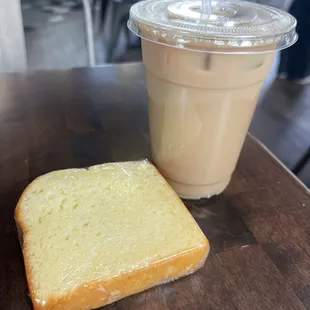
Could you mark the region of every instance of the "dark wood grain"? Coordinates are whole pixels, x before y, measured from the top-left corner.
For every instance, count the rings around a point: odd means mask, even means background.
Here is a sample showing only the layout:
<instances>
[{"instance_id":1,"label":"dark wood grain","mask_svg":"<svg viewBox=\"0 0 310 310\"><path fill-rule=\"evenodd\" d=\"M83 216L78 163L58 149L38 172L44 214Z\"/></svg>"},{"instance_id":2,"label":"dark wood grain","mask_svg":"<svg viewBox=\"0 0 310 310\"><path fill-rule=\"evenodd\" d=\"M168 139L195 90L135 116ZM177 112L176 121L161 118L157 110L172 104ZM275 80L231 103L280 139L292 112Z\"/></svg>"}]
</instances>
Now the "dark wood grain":
<instances>
[{"instance_id":1,"label":"dark wood grain","mask_svg":"<svg viewBox=\"0 0 310 310\"><path fill-rule=\"evenodd\" d=\"M39 175L57 169L88 166L109 161L134 160L149 157L148 129L146 95L142 65L122 65L99 68L35 73L27 75L11 75L0 77L0 309L24 310L31 309L27 289L21 252L19 247L13 214L18 198L26 185ZM250 135L246 141L233 179L224 194L208 200L185 201L186 205L210 240L212 250L205 267L193 275L122 300L105 308L109 310L137 310L206 309L214 310L265 309L310 310L310 192Z\"/></svg>"}]
</instances>

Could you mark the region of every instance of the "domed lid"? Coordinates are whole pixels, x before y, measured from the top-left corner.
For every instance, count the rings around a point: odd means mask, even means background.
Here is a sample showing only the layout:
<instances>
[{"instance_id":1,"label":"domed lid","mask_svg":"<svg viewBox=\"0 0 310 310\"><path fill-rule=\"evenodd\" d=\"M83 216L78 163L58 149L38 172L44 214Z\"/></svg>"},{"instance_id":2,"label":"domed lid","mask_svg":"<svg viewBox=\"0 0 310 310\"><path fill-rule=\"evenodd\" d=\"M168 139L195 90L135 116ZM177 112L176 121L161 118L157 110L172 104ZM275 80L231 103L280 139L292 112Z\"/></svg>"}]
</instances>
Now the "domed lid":
<instances>
[{"instance_id":1,"label":"domed lid","mask_svg":"<svg viewBox=\"0 0 310 310\"><path fill-rule=\"evenodd\" d=\"M295 43L297 39L296 29L296 21L294 17L287 13L278 9L263 5L235 0L213 0L211 7L211 14L207 15L202 13L202 1L192 0L149 0L140 2L132 6L130 13L130 18L128 24L129 29L142 38L171 46L188 49L214 52L231 53L229 52L238 53L265 52L283 49L288 47Z\"/></svg>"}]
</instances>

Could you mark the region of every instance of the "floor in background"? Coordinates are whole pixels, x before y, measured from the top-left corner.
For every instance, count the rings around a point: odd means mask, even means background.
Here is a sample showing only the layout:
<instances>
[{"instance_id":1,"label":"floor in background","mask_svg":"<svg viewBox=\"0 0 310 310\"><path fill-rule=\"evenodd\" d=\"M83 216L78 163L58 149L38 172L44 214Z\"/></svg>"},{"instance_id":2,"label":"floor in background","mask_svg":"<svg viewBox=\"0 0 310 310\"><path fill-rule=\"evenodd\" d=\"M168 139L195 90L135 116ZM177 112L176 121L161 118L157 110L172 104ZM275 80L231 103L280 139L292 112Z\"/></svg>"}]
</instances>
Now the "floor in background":
<instances>
[{"instance_id":1,"label":"floor in background","mask_svg":"<svg viewBox=\"0 0 310 310\"><path fill-rule=\"evenodd\" d=\"M74 11L69 13L68 13L64 20L57 22L47 22L33 28L28 28L25 33L28 64L30 70L47 69L64 69L76 67L83 67L87 65L87 56L85 38L83 12L81 11Z\"/></svg>"},{"instance_id":2,"label":"floor in background","mask_svg":"<svg viewBox=\"0 0 310 310\"><path fill-rule=\"evenodd\" d=\"M54 17L58 15L52 15L35 7L31 7L23 10L23 14L28 62L28 66L30 70L47 69L65 69L77 67L84 67L88 65L83 10L77 10L70 11L66 14L61 14L61 20ZM96 64L101 65L105 63L106 55L106 44L109 30L104 27L100 28L98 19L95 15L94 20L95 46ZM132 59L137 60L141 60L141 54L139 49L134 49L125 54L123 53L126 45L125 35L122 31L115 52L115 62L129 61ZM109 13L105 22L109 23Z\"/></svg>"}]
</instances>

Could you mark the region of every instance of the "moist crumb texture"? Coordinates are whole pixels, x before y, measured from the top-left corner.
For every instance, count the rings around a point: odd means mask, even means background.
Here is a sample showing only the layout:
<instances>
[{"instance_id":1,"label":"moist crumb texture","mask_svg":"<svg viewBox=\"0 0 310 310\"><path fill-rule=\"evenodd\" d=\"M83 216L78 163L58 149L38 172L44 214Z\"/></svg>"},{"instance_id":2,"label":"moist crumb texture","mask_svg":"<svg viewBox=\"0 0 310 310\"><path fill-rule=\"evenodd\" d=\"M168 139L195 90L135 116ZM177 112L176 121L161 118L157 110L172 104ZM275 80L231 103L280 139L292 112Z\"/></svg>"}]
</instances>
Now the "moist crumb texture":
<instances>
[{"instance_id":1,"label":"moist crumb texture","mask_svg":"<svg viewBox=\"0 0 310 310\"><path fill-rule=\"evenodd\" d=\"M203 263L208 251L207 240L186 208L153 165L145 161L137 162L113 163L96 166L85 169L73 169L53 172L37 178L25 191L16 209L16 220L22 231L24 248L23 248L27 277L32 299L36 309L67 309L61 306L62 300L70 300L77 288L90 289L95 283L94 289L102 293L101 297L88 297L102 300L93 300L87 309L109 303L146 288L191 272ZM113 284L113 279L118 279L127 274L133 274L138 270L145 270L140 284L131 292L123 288L127 285ZM164 277L153 279L157 283L152 283L152 272L156 271L155 265L166 260L172 261L167 266ZM197 255L174 267L172 259L197 251ZM58 308L48 307L50 299L59 304ZM85 309L81 300L81 308L77 300L72 309ZM147 278L144 288L143 282L150 266L154 266ZM88 298L85 292L84 300ZM78 293L74 298L78 300Z\"/></svg>"}]
</instances>

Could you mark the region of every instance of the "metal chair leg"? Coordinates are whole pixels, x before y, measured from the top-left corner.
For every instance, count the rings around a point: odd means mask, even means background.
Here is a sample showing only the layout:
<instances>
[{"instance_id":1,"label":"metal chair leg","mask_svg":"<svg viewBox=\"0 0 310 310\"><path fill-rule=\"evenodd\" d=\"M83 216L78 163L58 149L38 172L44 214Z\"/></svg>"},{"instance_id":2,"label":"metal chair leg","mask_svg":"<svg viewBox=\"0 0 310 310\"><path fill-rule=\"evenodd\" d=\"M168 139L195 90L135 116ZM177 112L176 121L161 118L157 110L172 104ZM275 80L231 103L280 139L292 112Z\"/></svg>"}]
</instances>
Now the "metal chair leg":
<instances>
[{"instance_id":1,"label":"metal chair leg","mask_svg":"<svg viewBox=\"0 0 310 310\"><path fill-rule=\"evenodd\" d=\"M292 170L295 175L298 175L303 169L306 165L307 163L310 159L310 146L309 148L302 158L301 159L297 164L293 170Z\"/></svg>"},{"instance_id":2,"label":"metal chair leg","mask_svg":"<svg viewBox=\"0 0 310 310\"><path fill-rule=\"evenodd\" d=\"M88 62L90 67L94 67L95 65L95 57L94 38L92 17L92 14L91 5L89 0L83 0L84 15L85 23L85 27L86 39L88 55Z\"/></svg>"},{"instance_id":3,"label":"metal chair leg","mask_svg":"<svg viewBox=\"0 0 310 310\"><path fill-rule=\"evenodd\" d=\"M111 1L111 15L112 15L110 28L110 34L109 39L107 45L107 54L106 61L108 62L112 62L113 60L113 55L121 32L122 26L126 25L126 22L128 18L128 13L131 5L129 4L125 4L116 0L112 0L114 1Z\"/></svg>"},{"instance_id":4,"label":"metal chair leg","mask_svg":"<svg viewBox=\"0 0 310 310\"><path fill-rule=\"evenodd\" d=\"M101 4L100 15L100 30L102 30L104 25L107 12L107 11L109 4L110 1L108 0L101 0L100 6Z\"/></svg>"},{"instance_id":5,"label":"metal chair leg","mask_svg":"<svg viewBox=\"0 0 310 310\"><path fill-rule=\"evenodd\" d=\"M118 2L112 1L111 2L111 17L112 15L111 21L110 30L109 28L110 33L108 42L107 47L107 51L106 62L109 63L113 61L113 57L114 51L118 41L121 25L120 27L121 17L120 11L121 7Z\"/></svg>"}]
</instances>

